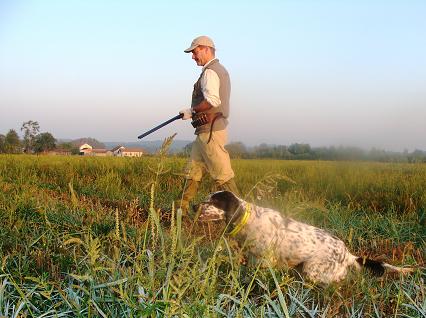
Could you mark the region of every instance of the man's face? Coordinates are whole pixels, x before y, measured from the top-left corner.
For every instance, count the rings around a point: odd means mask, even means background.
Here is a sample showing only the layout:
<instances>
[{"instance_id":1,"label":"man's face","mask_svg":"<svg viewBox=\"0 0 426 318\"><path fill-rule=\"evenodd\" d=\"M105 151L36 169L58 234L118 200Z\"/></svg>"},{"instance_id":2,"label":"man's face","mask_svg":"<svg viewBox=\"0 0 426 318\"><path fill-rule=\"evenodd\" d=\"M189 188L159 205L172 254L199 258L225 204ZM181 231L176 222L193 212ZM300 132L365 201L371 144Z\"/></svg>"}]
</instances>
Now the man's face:
<instances>
[{"instance_id":1,"label":"man's face","mask_svg":"<svg viewBox=\"0 0 426 318\"><path fill-rule=\"evenodd\" d=\"M209 51L210 50L206 47L199 46L192 50L192 59L196 62L198 66L203 66L207 63L209 59L209 54L208 56Z\"/></svg>"}]
</instances>

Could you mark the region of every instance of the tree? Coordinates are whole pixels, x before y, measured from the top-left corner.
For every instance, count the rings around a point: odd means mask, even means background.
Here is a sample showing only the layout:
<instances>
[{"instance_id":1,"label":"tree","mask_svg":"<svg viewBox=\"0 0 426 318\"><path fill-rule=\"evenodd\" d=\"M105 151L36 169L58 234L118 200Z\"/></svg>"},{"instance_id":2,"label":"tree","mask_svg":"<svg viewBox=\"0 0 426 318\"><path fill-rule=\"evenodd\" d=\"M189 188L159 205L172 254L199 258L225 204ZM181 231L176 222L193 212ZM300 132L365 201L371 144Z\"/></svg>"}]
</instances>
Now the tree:
<instances>
[{"instance_id":1,"label":"tree","mask_svg":"<svg viewBox=\"0 0 426 318\"><path fill-rule=\"evenodd\" d=\"M6 138L5 135L0 134L0 153L2 153L6 152L4 148L4 143Z\"/></svg>"},{"instance_id":2,"label":"tree","mask_svg":"<svg viewBox=\"0 0 426 318\"><path fill-rule=\"evenodd\" d=\"M59 149L67 150L71 152L71 154L78 155L79 153L79 147L75 146L72 142L63 142L56 145L56 148Z\"/></svg>"},{"instance_id":3,"label":"tree","mask_svg":"<svg viewBox=\"0 0 426 318\"><path fill-rule=\"evenodd\" d=\"M308 144L304 144L294 143L296 144L292 144L288 147L288 151L293 154L296 155L306 154L310 153L311 149L310 145Z\"/></svg>"},{"instance_id":4,"label":"tree","mask_svg":"<svg viewBox=\"0 0 426 318\"><path fill-rule=\"evenodd\" d=\"M277 145L272 148L272 158L283 159L288 159L292 157L292 155L288 150L287 146L281 145Z\"/></svg>"},{"instance_id":5,"label":"tree","mask_svg":"<svg viewBox=\"0 0 426 318\"><path fill-rule=\"evenodd\" d=\"M241 142L234 142L225 146L226 150L228 151L231 158L244 158L247 153L247 149L245 145Z\"/></svg>"},{"instance_id":6,"label":"tree","mask_svg":"<svg viewBox=\"0 0 426 318\"><path fill-rule=\"evenodd\" d=\"M5 136L1 134L0 135L0 153L4 153L5 151Z\"/></svg>"},{"instance_id":7,"label":"tree","mask_svg":"<svg viewBox=\"0 0 426 318\"><path fill-rule=\"evenodd\" d=\"M35 138L38 133L40 129L40 127L37 121L34 121L30 120L28 121L23 123L22 128L21 126L21 131L24 131L24 138L23 142L24 148L24 152L28 153L32 153L34 150L34 144Z\"/></svg>"},{"instance_id":8,"label":"tree","mask_svg":"<svg viewBox=\"0 0 426 318\"><path fill-rule=\"evenodd\" d=\"M269 146L265 143L261 143L260 145L256 146L254 150L255 154L256 157L261 158L266 158L271 157L271 150L270 146Z\"/></svg>"},{"instance_id":9,"label":"tree","mask_svg":"<svg viewBox=\"0 0 426 318\"><path fill-rule=\"evenodd\" d=\"M422 162L426 162L426 152L423 151L418 149L415 149L409 156L408 158L409 162L414 163Z\"/></svg>"},{"instance_id":10,"label":"tree","mask_svg":"<svg viewBox=\"0 0 426 318\"><path fill-rule=\"evenodd\" d=\"M10 129L8 133L7 133L5 137L4 144L5 152L8 153L22 153L21 142L18 135L16 131L12 129Z\"/></svg>"},{"instance_id":11,"label":"tree","mask_svg":"<svg viewBox=\"0 0 426 318\"><path fill-rule=\"evenodd\" d=\"M44 152L55 149L56 147L56 140L51 133L45 132L46 133L42 133L38 134L35 138L34 145L34 151L37 153Z\"/></svg>"}]
</instances>

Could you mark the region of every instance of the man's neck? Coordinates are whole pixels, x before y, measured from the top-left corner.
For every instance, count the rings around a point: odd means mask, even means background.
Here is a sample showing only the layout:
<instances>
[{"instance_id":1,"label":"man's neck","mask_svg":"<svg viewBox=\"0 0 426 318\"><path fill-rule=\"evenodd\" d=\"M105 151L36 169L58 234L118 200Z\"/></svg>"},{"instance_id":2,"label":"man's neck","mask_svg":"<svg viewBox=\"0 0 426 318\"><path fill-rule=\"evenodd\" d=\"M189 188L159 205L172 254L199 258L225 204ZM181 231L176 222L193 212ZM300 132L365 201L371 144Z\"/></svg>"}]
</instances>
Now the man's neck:
<instances>
[{"instance_id":1,"label":"man's neck","mask_svg":"<svg viewBox=\"0 0 426 318\"><path fill-rule=\"evenodd\" d=\"M203 65L203 70L205 68L210 64L212 64L210 63L216 59L215 57L212 57L208 62Z\"/></svg>"}]
</instances>

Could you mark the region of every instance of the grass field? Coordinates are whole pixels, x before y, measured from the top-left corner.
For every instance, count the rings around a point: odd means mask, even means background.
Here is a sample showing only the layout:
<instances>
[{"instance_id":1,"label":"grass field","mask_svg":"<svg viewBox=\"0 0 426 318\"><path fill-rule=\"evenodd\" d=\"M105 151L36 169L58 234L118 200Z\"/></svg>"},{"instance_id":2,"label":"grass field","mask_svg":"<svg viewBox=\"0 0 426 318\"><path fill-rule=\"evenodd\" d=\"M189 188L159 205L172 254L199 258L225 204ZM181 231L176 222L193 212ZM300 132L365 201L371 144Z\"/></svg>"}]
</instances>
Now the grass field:
<instances>
[{"instance_id":1,"label":"grass field","mask_svg":"<svg viewBox=\"0 0 426 318\"><path fill-rule=\"evenodd\" d=\"M269 268L251 268L240 264L240 255L221 234L219 225L201 225L181 216L172 206L173 200L178 198L184 183L184 159L160 156L139 158L60 157L48 156L0 155L0 317L155 317L159 316L194 317L426 317L426 274L424 268L426 253L426 164L396 164L300 161L236 160L232 162L240 190L248 200L279 210L292 217L326 229L343 240L354 253L383 260L396 265L414 266L419 269L410 276L386 275L378 279L365 272L351 274L344 282L325 287L313 285L292 271ZM197 200L206 195L212 189L213 181L207 178L203 184Z\"/></svg>"}]
</instances>

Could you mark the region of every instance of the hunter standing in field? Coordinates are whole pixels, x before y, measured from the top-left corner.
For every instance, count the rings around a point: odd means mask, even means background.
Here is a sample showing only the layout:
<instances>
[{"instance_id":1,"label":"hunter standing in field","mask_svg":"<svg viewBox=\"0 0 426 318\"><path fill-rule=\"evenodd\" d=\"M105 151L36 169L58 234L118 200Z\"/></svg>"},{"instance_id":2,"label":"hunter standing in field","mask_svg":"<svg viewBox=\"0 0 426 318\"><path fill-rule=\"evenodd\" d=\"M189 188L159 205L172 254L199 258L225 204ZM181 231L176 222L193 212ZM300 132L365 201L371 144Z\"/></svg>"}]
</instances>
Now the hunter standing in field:
<instances>
[{"instance_id":1,"label":"hunter standing in field","mask_svg":"<svg viewBox=\"0 0 426 318\"><path fill-rule=\"evenodd\" d=\"M227 142L227 128L230 105L230 96L231 86L228 72L215 56L215 46L212 40L206 36L199 36L192 41L191 46L183 52L192 54L192 58L202 69L200 76L194 85L192 97L191 108L185 109L180 112L185 120L192 118L192 124L195 129L196 138L192 146L186 185L183 193L181 202L178 204L186 214L189 209L189 203L196 194L204 173L208 171L215 182L218 190L228 190L239 196L239 192L234 180L234 173L231 166L229 154L224 146Z\"/></svg>"}]
</instances>

